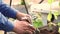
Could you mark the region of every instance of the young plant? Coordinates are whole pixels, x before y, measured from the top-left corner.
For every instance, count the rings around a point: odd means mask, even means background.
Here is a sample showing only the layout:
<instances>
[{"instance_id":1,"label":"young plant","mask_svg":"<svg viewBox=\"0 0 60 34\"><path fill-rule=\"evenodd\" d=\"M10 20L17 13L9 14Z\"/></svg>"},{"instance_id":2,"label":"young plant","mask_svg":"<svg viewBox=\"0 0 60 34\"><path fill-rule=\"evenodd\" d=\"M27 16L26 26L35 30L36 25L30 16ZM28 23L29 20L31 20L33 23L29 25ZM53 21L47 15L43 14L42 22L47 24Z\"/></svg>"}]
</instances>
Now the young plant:
<instances>
[{"instance_id":1,"label":"young plant","mask_svg":"<svg viewBox=\"0 0 60 34\"><path fill-rule=\"evenodd\" d=\"M51 10L50 13L48 15L48 19L47 20L51 22L49 24L48 24L51 29L51 25L52 27L51 23L52 23L51 20ZM59 13L60 12L56 11L53 13L56 20L57 20ZM48 0L48 2L50 5L50 11L51 9L51 5L53 1L54 3L54 0ZM59 28L58 31L60 34L60 27ZM59 27L60 25L60 24L59 22L58 25ZM59 5L60 7L60 3L59 1ZM55 25L57 25L56 23ZM54 24L53 23L53 25L54 25Z\"/></svg>"},{"instance_id":2,"label":"young plant","mask_svg":"<svg viewBox=\"0 0 60 34\"><path fill-rule=\"evenodd\" d=\"M47 17L47 20L50 21L51 21L52 15L51 11L50 11Z\"/></svg>"},{"instance_id":3,"label":"young plant","mask_svg":"<svg viewBox=\"0 0 60 34\"><path fill-rule=\"evenodd\" d=\"M47 17L47 20L50 21L51 21L52 16L51 5L54 1L55 0L48 0L48 2L50 5L50 11Z\"/></svg>"},{"instance_id":4,"label":"young plant","mask_svg":"<svg viewBox=\"0 0 60 34\"><path fill-rule=\"evenodd\" d=\"M54 14L55 19L57 20L58 19L59 11L55 11Z\"/></svg>"},{"instance_id":5,"label":"young plant","mask_svg":"<svg viewBox=\"0 0 60 34\"><path fill-rule=\"evenodd\" d=\"M37 12L35 12L35 17L38 17L33 20L33 25L35 28L39 28L43 26L42 18L41 17L41 13Z\"/></svg>"},{"instance_id":6,"label":"young plant","mask_svg":"<svg viewBox=\"0 0 60 34\"><path fill-rule=\"evenodd\" d=\"M48 0L48 2L50 5L50 11L47 17L47 21L49 21L49 23L48 24L50 29L52 29L52 23L51 25L52 21L51 23L52 16L51 5L54 1L55 0Z\"/></svg>"}]
</instances>

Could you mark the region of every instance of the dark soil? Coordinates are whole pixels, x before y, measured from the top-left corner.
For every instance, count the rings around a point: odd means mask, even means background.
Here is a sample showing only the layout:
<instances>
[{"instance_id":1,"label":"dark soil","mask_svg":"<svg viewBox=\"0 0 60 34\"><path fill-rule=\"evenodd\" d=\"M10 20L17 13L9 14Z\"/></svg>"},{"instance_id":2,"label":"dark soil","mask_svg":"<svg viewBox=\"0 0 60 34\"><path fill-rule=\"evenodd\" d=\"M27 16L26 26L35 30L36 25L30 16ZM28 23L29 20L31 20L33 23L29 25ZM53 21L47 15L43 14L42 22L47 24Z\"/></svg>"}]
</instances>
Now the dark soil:
<instances>
[{"instance_id":1,"label":"dark soil","mask_svg":"<svg viewBox=\"0 0 60 34\"><path fill-rule=\"evenodd\" d=\"M37 33L40 34L59 34L58 31L58 27L57 26L53 26L51 30L50 30L48 26L43 26L45 27L39 28L40 32L34 32L37 34Z\"/></svg>"}]
</instances>

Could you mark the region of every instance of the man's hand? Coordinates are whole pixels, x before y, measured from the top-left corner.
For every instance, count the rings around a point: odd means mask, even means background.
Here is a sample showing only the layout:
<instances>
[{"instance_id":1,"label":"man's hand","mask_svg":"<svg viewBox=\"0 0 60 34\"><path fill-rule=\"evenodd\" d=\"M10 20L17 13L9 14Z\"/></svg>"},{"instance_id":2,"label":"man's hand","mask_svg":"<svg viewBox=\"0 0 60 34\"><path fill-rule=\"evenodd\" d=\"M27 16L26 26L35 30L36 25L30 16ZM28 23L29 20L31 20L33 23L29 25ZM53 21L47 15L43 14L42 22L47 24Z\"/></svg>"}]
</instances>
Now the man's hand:
<instances>
[{"instance_id":1,"label":"man's hand","mask_svg":"<svg viewBox=\"0 0 60 34\"><path fill-rule=\"evenodd\" d=\"M32 23L32 20L30 15L18 12L17 11L17 16L16 14L17 19L22 21L26 21L30 23Z\"/></svg>"},{"instance_id":2,"label":"man's hand","mask_svg":"<svg viewBox=\"0 0 60 34\"><path fill-rule=\"evenodd\" d=\"M26 21L31 24L32 24L32 19L30 15L24 15L24 17L21 17L21 21Z\"/></svg>"},{"instance_id":3,"label":"man's hand","mask_svg":"<svg viewBox=\"0 0 60 34\"><path fill-rule=\"evenodd\" d=\"M14 27L13 31L17 33L18 34L32 34L35 29L34 30L33 26L31 26L28 22L24 21L19 21L17 20L14 25Z\"/></svg>"}]
</instances>

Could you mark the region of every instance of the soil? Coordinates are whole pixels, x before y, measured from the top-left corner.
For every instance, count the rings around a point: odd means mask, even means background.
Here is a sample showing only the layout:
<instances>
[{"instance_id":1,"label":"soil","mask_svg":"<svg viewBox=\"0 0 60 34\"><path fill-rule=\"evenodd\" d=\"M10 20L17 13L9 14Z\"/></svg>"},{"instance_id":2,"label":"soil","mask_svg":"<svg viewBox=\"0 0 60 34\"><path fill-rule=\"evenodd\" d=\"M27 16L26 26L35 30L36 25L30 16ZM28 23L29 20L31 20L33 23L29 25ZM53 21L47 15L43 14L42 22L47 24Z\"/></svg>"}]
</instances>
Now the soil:
<instances>
[{"instance_id":1,"label":"soil","mask_svg":"<svg viewBox=\"0 0 60 34\"><path fill-rule=\"evenodd\" d=\"M45 27L39 28L40 32L36 32L36 34L38 33L39 34L59 34L58 31L58 26L53 26L51 30L50 30L48 26L43 26Z\"/></svg>"}]
</instances>

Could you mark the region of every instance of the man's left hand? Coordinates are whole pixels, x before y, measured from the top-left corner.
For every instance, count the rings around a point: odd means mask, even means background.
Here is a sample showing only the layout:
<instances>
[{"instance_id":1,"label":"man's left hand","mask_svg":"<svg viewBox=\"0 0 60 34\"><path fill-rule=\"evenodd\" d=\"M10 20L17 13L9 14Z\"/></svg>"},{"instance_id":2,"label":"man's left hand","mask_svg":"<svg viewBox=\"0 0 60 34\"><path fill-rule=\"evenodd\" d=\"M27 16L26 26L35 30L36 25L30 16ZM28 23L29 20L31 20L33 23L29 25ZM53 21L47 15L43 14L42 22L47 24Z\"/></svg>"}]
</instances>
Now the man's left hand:
<instances>
[{"instance_id":1,"label":"man's left hand","mask_svg":"<svg viewBox=\"0 0 60 34\"><path fill-rule=\"evenodd\" d=\"M30 15L18 12L17 11L17 16L16 14L17 19L23 21L27 21L28 23L32 23L32 20Z\"/></svg>"}]
</instances>

